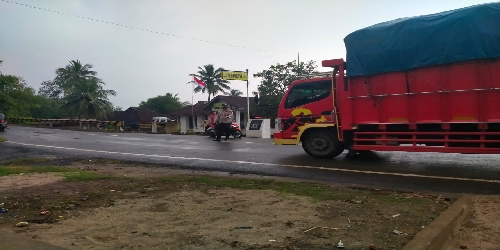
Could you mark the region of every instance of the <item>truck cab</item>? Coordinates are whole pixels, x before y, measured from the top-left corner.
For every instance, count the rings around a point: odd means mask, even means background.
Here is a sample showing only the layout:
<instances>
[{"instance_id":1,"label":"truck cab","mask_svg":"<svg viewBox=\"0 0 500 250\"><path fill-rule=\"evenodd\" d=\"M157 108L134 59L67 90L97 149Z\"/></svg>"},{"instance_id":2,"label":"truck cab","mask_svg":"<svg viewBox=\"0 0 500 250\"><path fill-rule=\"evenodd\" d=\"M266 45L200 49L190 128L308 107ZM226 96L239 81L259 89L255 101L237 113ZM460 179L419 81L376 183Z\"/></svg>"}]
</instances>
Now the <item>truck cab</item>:
<instances>
[{"instance_id":1,"label":"truck cab","mask_svg":"<svg viewBox=\"0 0 500 250\"><path fill-rule=\"evenodd\" d=\"M333 157L343 152L345 148L338 139L336 125L337 120L335 102L335 82L333 76L333 72L323 72L307 76L292 83L286 92L278 108L278 124L279 132L274 134L275 145L296 145L301 143L305 151L310 154L317 157Z\"/></svg>"}]
</instances>

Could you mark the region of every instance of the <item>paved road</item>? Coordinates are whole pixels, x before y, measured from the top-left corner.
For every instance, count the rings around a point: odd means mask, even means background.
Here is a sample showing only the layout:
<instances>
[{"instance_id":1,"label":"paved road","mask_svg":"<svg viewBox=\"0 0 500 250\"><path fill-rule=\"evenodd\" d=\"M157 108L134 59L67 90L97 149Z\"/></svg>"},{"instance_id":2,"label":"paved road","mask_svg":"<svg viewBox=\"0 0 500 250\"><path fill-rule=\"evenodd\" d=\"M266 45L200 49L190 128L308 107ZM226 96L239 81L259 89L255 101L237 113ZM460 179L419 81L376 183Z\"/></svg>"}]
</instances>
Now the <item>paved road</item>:
<instances>
[{"instance_id":1,"label":"paved road","mask_svg":"<svg viewBox=\"0 0 500 250\"><path fill-rule=\"evenodd\" d=\"M190 169L291 177L306 179L371 186L378 188L405 189L448 192L464 192L488 194L500 194L500 155L473 155L428 153L376 152L354 157L344 154L334 159L315 159L305 154L300 146L275 146L271 140L246 138L240 139L233 139L228 142L214 142L210 139L202 136L133 134L85 132L12 126L1 135L8 138L10 142L0 144L0 159L25 155L37 155L85 158L90 157L108 158L151 163Z\"/></svg>"}]
</instances>

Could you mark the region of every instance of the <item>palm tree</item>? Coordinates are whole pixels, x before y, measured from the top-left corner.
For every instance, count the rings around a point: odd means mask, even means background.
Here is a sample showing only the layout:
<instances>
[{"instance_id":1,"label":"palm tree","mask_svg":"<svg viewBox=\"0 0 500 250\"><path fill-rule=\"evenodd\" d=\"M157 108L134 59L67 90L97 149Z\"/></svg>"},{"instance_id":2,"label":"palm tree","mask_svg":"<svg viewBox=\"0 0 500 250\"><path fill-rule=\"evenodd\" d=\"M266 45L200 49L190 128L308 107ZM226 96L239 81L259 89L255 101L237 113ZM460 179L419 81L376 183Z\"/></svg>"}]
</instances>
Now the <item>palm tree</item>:
<instances>
[{"instance_id":1,"label":"palm tree","mask_svg":"<svg viewBox=\"0 0 500 250\"><path fill-rule=\"evenodd\" d=\"M230 91L230 95L233 96L237 97L242 95L244 93L239 90L233 89Z\"/></svg>"},{"instance_id":2,"label":"palm tree","mask_svg":"<svg viewBox=\"0 0 500 250\"><path fill-rule=\"evenodd\" d=\"M83 82L87 80L96 76L98 72L91 70L94 67L90 64L81 65L83 64L78 60L71 60L68 65L63 68L56 69L56 76L55 80L60 87L65 91L71 88L75 85Z\"/></svg>"},{"instance_id":3,"label":"palm tree","mask_svg":"<svg viewBox=\"0 0 500 250\"><path fill-rule=\"evenodd\" d=\"M226 90L230 90L229 83L230 82L221 78L221 72L225 69L221 68L215 69L212 64L208 64L201 67L198 67L199 71L195 74L191 74L191 76L195 76L201 80L206 84L206 87L202 88L198 86L193 90L196 92L208 93L208 101L211 101L211 96L215 96L217 93L221 92L226 93Z\"/></svg>"},{"instance_id":4,"label":"palm tree","mask_svg":"<svg viewBox=\"0 0 500 250\"><path fill-rule=\"evenodd\" d=\"M113 90L107 90L103 89L104 82L94 76L83 81L81 80L75 82L73 86L67 89L63 105L71 110L74 115L78 115L79 119L83 117L90 118L95 118L105 116L113 111L113 106L107 97L110 95L115 96L116 92Z\"/></svg>"}]
</instances>

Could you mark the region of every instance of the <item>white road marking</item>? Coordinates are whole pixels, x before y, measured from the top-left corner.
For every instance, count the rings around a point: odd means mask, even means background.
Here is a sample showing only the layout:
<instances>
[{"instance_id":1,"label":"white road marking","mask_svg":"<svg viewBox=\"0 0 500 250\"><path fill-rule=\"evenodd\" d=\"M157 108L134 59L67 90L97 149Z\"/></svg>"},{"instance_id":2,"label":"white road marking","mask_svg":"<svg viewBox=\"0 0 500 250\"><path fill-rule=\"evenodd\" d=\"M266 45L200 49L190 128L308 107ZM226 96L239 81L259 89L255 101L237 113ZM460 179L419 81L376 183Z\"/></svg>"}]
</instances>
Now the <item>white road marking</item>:
<instances>
[{"instance_id":1,"label":"white road marking","mask_svg":"<svg viewBox=\"0 0 500 250\"><path fill-rule=\"evenodd\" d=\"M143 156L157 158L177 159L182 160L194 160L203 161L231 163L242 164L263 165L272 166L287 167L309 169L315 169L331 171L344 172L360 173L367 174L388 175L392 176L409 177L425 178L434 179L451 180L470 181L481 182L494 183L500 183L500 180L477 179L471 178L456 177L436 176L432 176L415 174L397 173L385 172L371 171L335 168L332 168L316 166L296 165L269 163L258 162L240 161L227 160L217 159L209 159L193 157L172 156L164 155L157 155L139 154L122 152L106 151L99 151L95 150L83 149L64 147L57 147L44 145L40 145L24 143L20 143L11 141L6 141L8 143L26 146L44 147L49 148L53 148L77 151L81 151L101 153L110 154L119 154L124 155Z\"/></svg>"},{"instance_id":2,"label":"white road marking","mask_svg":"<svg viewBox=\"0 0 500 250\"><path fill-rule=\"evenodd\" d=\"M245 142L243 143L250 144L254 142L252 142Z\"/></svg>"},{"instance_id":3,"label":"white road marking","mask_svg":"<svg viewBox=\"0 0 500 250\"><path fill-rule=\"evenodd\" d=\"M112 135L110 136L116 137L119 135Z\"/></svg>"}]
</instances>

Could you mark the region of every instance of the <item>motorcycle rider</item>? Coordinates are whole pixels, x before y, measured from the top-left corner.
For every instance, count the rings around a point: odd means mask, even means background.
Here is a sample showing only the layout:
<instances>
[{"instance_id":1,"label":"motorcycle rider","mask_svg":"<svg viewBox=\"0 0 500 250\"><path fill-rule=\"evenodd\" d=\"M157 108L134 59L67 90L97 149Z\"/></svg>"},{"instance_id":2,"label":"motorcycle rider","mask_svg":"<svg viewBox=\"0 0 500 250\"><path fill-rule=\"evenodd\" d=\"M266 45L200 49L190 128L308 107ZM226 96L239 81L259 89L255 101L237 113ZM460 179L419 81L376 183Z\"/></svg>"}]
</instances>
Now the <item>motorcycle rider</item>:
<instances>
[{"instance_id":1,"label":"motorcycle rider","mask_svg":"<svg viewBox=\"0 0 500 250\"><path fill-rule=\"evenodd\" d=\"M207 129L209 127L215 127L215 121L217 114L217 112L216 111L212 111L211 113L209 122L206 128Z\"/></svg>"},{"instance_id":2,"label":"motorcycle rider","mask_svg":"<svg viewBox=\"0 0 500 250\"><path fill-rule=\"evenodd\" d=\"M231 132L231 126L233 119L233 111L229 108L227 104L223 104L222 106L222 110L218 112L215 119L216 125L217 138L213 141L221 141L221 137L222 133L225 133L226 137L225 136L225 141L227 141Z\"/></svg>"}]
</instances>

